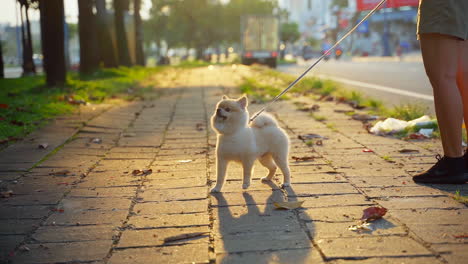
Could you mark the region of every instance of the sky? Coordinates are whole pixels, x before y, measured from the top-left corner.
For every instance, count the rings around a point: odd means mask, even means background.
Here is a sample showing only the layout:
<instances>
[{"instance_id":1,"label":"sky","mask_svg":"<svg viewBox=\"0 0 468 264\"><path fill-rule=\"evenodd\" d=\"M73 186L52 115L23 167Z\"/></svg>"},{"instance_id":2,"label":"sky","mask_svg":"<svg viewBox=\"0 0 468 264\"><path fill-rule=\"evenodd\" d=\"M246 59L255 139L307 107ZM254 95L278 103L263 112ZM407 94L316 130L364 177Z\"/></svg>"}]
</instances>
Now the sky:
<instances>
[{"instance_id":1,"label":"sky","mask_svg":"<svg viewBox=\"0 0 468 264\"><path fill-rule=\"evenodd\" d=\"M16 0L0 0L0 24L9 23L12 25L16 25L16 14L15 10L16 6ZM78 19L77 20L78 13L77 0L64 0L65 10L65 14L67 22L72 23L77 23ZM149 10L151 6L151 0L142 0L143 6L142 5L141 15L144 19L148 17ZM29 12L31 21L39 20L39 12L35 10L32 10Z\"/></svg>"}]
</instances>

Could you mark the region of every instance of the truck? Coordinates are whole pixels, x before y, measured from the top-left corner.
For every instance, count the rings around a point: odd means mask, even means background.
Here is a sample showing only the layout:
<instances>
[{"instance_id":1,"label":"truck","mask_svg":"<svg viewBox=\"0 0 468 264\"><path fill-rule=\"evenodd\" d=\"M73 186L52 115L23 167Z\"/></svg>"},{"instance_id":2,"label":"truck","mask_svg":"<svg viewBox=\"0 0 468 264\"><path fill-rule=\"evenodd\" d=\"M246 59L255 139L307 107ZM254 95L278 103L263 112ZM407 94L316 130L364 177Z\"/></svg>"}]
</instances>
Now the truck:
<instances>
[{"instance_id":1,"label":"truck","mask_svg":"<svg viewBox=\"0 0 468 264\"><path fill-rule=\"evenodd\" d=\"M245 15L241 17L241 60L242 64L249 65L256 63L268 65L273 68L276 68L277 62L279 42L279 21L277 17L273 15Z\"/></svg>"}]
</instances>

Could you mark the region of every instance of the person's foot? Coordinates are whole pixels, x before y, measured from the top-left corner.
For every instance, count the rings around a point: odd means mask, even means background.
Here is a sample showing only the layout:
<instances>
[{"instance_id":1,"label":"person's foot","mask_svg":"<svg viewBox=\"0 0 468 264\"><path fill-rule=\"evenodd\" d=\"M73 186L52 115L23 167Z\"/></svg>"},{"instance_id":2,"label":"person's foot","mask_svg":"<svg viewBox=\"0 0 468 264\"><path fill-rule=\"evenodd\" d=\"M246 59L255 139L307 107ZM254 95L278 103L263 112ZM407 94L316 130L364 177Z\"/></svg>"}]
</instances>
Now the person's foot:
<instances>
[{"instance_id":1,"label":"person's foot","mask_svg":"<svg viewBox=\"0 0 468 264\"><path fill-rule=\"evenodd\" d=\"M468 182L468 170L467 166L466 159L468 160L468 156L466 153L464 157L453 158L444 156L441 159L440 155L436 155L438 160L436 164L426 171L413 176L413 181L417 183L423 183L446 184L463 184Z\"/></svg>"}]
</instances>

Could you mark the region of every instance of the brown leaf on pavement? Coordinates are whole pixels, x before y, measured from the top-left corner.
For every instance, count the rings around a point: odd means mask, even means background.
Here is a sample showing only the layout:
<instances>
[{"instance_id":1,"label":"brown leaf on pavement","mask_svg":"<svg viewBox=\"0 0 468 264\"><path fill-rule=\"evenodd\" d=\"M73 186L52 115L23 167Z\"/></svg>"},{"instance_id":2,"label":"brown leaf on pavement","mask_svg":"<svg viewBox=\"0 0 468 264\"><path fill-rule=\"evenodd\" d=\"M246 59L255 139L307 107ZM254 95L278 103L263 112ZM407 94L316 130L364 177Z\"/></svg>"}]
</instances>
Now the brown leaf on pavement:
<instances>
[{"instance_id":1,"label":"brown leaf on pavement","mask_svg":"<svg viewBox=\"0 0 468 264\"><path fill-rule=\"evenodd\" d=\"M285 209L290 210L295 209L301 207L304 202L305 201L289 201L287 202L275 202L273 203L276 208L279 209Z\"/></svg>"},{"instance_id":2,"label":"brown leaf on pavement","mask_svg":"<svg viewBox=\"0 0 468 264\"><path fill-rule=\"evenodd\" d=\"M296 162L303 161L312 161L317 157L311 156L305 156L301 157L293 156L291 158L295 160Z\"/></svg>"},{"instance_id":3,"label":"brown leaf on pavement","mask_svg":"<svg viewBox=\"0 0 468 264\"><path fill-rule=\"evenodd\" d=\"M135 170L133 170L132 173L134 176L143 176L148 175L152 173L152 169L143 170L137 169Z\"/></svg>"},{"instance_id":4,"label":"brown leaf on pavement","mask_svg":"<svg viewBox=\"0 0 468 264\"><path fill-rule=\"evenodd\" d=\"M50 172L49 175L58 176L67 176L70 172L71 171L64 169L66 170L62 170L54 172Z\"/></svg>"},{"instance_id":5,"label":"brown leaf on pavement","mask_svg":"<svg viewBox=\"0 0 468 264\"><path fill-rule=\"evenodd\" d=\"M398 150L400 153L417 153L421 152L419 150L411 149L404 149L406 148Z\"/></svg>"},{"instance_id":6,"label":"brown leaf on pavement","mask_svg":"<svg viewBox=\"0 0 468 264\"><path fill-rule=\"evenodd\" d=\"M48 143L40 143L42 144L38 145L38 148L41 149L47 149L48 147Z\"/></svg>"},{"instance_id":7,"label":"brown leaf on pavement","mask_svg":"<svg viewBox=\"0 0 468 264\"><path fill-rule=\"evenodd\" d=\"M320 106L316 104L314 104L314 105L306 107L299 108L298 110L306 112L314 112L319 110L320 108Z\"/></svg>"},{"instance_id":8,"label":"brown leaf on pavement","mask_svg":"<svg viewBox=\"0 0 468 264\"><path fill-rule=\"evenodd\" d=\"M13 191L12 190L8 190L6 191L0 192L0 198L8 198L12 196L13 195Z\"/></svg>"},{"instance_id":9,"label":"brown leaf on pavement","mask_svg":"<svg viewBox=\"0 0 468 264\"><path fill-rule=\"evenodd\" d=\"M196 126L196 130L199 131L203 131L204 129L204 127L202 123L197 123Z\"/></svg>"},{"instance_id":10,"label":"brown leaf on pavement","mask_svg":"<svg viewBox=\"0 0 468 264\"><path fill-rule=\"evenodd\" d=\"M188 239L195 238L207 235L210 232L195 232L191 233L187 233L173 236L167 237L164 239L164 243L168 243L183 240Z\"/></svg>"}]
</instances>

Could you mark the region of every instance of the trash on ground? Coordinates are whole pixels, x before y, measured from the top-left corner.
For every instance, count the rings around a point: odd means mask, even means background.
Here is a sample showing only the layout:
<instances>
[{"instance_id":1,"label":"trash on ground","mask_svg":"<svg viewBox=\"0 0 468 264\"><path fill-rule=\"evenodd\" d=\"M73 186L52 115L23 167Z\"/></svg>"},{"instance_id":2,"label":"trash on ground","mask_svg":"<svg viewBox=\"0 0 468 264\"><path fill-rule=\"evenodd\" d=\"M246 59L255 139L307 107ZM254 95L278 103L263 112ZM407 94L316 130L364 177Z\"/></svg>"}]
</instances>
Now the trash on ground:
<instances>
[{"instance_id":1,"label":"trash on ground","mask_svg":"<svg viewBox=\"0 0 468 264\"><path fill-rule=\"evenodd\" d=\"M385 215L387 211L387 209L383 207L370 207L364 210L363 211L363 215L361 219L363 221L367 222L382 218Z\"/></svg>"},{"instance_id":2,"label":"trash on ground","mask_svg":"<svg viewBox=\"0 0 468 264\"><path fill-rule=\"evenodd\" d=\"M468 234L463 234L461 235L453 235L453 237L458 239L461 238L468 238Z\"/></svg>"},{"instance_id":3,"label":"trash on ground","mask_svg":"<svg viewBox=\"0 0 468 264\"><path fill-rule=\"evenodd\" d=\"M8 198L12 196L13 195L13 191L11 190L6 190L8 191L4 191L0 192L0 198Z\"/></svg>"},{"instance_id":4,"label":"trash on ground","mask_svg":"<svg viewBox=\"0 0 468 264\"><path fill-rule=\"evenodd\" d=\"M58 176L69 176L67 175L71 172L70 171L65 169L65 170L56 171L54 172L50 172L49 175Z\"/></svg>"},{"instance_id":5,"label":"trash on ground","mask_svg":"<svg viewBox=\"0 0 468 264\"><path fill-rule=\"evenodd\" d=\"M418 153L421 151L413 149L408 149L402 148L404 149L397 150L401 153Z\"/></svg>"},{"instance_id":6,"label":"trash on ground","mask_svg":"<svg viewBox=\"0 0 468 264\"><path fill-rule=\"evenodd\" d=\"M432 135L434 131L434 129L427 128L425 129L420 129L418 133L427 137L428 138L430 138Z\"/></svg>"},{"instance_id":7,"label":"trash on ground","mask_svg":"<svg viewBox=\"0 0 468 264\"><path fill-rule=\"evenodd\" d=\"M365 222L360 224L354 225L352 225L348 227L348 230L355 231L374 231L373 227L372 227L371 223L367 222Z\"/></svg>"},{"instance_id":8,"label":"trash on ground","mask_svg":"<svg viewBox=\"0 0 468 264\"><path fill-rule=\"evenodd\" d=\"M310 134L299 135L298 138L298 139L302 140L319 139L329 139L326 137L324 137L317 134L310 133Z\"/></svg>"},{"instance_id":9,"label":"trash on ground","mask_svg":"<svg viewBox=\"0 0 468 264\"><path fill-rule=\"evenodd\" d=\"M418 139L416 140L423 139L427 139L428 137L422 134L418 133L412 133L410 134L406 137L403 139Z\"/></svg>"},{"instance_id":10,"label":"trash on ground","mask_svg":"<svg viewBox=\"0 0 468 264\"><path fill-rule=\"evenodd\" d=\"M187 233L173 236L168 237L164 239L164 243L168 243L183 240L188 239L195 238L207 235L210 232L195 232L191 233Z\"/></svg>"},{"instance_id":11,"label":"trash on ground","mask_svg":"<svg viewBox=\"0 0 468 264\"><path fill-rule=\"evenodd\" d=\"M38 148L41 149L47 149L49 145L48 143L42 143L38 145Z\"/></svg>"},{"instance_id":12,"label":"trash on ground","mask_svg":"<svg viewBox=\"0 0 468 264\"><path fill-rule=\"evenodd\" d=\"M431 120L429 116L425 115L424 116L410 121L406 121L393 118L388 118L383 121L377 122L370 130L371 133L379 135L385 135L400 132L407 128L415 126L421 126L433 124L437 121Z\"/></svg>"},{"instance_id":13,"label":"trash on ground","mask_svg":"<svg viewBox=\"0 0 468 264\"><path fill-rule=\"evenodd\" d=\"M143 170L137 169L132 171L132 175L137 176L143 176L148 175L152 173L152 169Z\"/></svg>"},{"instance_id":14,"label":"trash on ground","mask_svg":"<svg viewBox=\"0 0 468 264\"><path fill-rule=\"evenodd\" d=\"M296 209L300 207L301 207L304 202L305 201L290 201L286 202L275 202L273 203L276 208L279 209L285 209L289 210Z\"/></svg>"},{"instance_id":15,"label":"trash on ground","mask_svg":"<svg viewBox=\"0 0 468 264\"><path fill-rule=\"evenodd\" d=\"M179 160L176 162L181 163L189 163L193 161L193 160L188 159L186 160Z\"/></svg>"},{"instance_id":16,"label":"trash on ground","mask_svg":"<svg viewBox=\"0 0 468 264\"><path fill-rule=\"evenodd\" d=\"M370 149L365 148L365 149L362 150L362 152L369 153L373 153L374 151Z\"/></svg>"},{"instance_id":17,"label":"trash on ground","mask_svg":"<svg viewBox=\"0 0 468 264\"><path fill-rule=\"evenodd\" d=\"M291 158L295 160L296 162L301 161L312 161L317 157L311 156L305 156L301 157L293 156Z\"/></svg>"},{"instance_id":18,"label":"trash on ground","mask_svg":"<svg viewBox=\"0 0 468 264\"><path fill-rule=\"evenodd\" d=\"M95 138L91 139L92 144L93 143L100 144L102 143L102 139L98 138Z\"/></svg>"},{"instance_id":19,"label":"trash on ground","mask_svg":"<svg viewBox=\"0 0 468 264\"><path fill-rule=\"evenodd\" d=\"M353 116L352 114L352 119L365 122L370 121L377 120L379 117L375 115L359 114L354 114Z\"/></svg>"}]
</instances>

